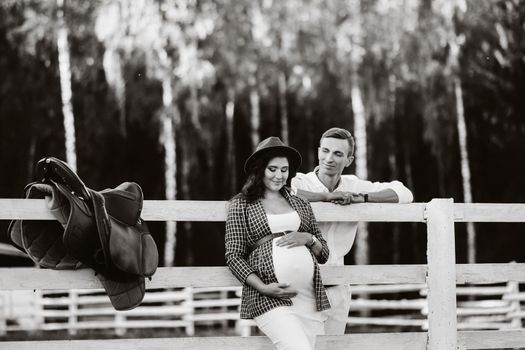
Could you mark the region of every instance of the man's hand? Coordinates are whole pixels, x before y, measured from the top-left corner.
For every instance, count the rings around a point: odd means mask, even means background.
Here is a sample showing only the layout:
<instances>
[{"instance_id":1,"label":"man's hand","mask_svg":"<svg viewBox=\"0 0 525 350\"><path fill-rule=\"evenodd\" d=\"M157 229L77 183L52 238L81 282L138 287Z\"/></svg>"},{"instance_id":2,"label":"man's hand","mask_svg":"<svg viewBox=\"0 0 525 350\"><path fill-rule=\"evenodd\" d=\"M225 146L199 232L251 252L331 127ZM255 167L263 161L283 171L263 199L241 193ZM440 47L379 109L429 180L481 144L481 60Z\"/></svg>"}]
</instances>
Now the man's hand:
<instances>
[{"instance_id":1,"label":"man's hand","mask_svg":"<svg viewBox=\"0 0 525 350\"><path fill-rule=\"evenodd\" d=\"M276 245L280 247L286 247L290 248L295 247L306 245L312 241L312 234L305 232L299 232L293 231L276 240Z\"/></svg>"},{"instance_id":2,"label":"man's hand","mask_svg":"<svg viewBox=\"0 0 525 350\"><path fill-rule=\"evenodd\" d=\"M290 287L289 283L271 283L266 285L260 290L261 294L265 295L270 297L283 299L286 298L291 298L297 296L297 291Z\"/></svg>"},{"instance_id":3,"label":"man's hand","mask_svg":"<svg viewBox=\"0 0 525 350\"><path fill-rule=\"evenodd\" d=\"M363 203L365 202L363 194L351 192L331 192L329 195L330 202L341 205L348 205L354 203Z\"/></svg>"}]
</instances>

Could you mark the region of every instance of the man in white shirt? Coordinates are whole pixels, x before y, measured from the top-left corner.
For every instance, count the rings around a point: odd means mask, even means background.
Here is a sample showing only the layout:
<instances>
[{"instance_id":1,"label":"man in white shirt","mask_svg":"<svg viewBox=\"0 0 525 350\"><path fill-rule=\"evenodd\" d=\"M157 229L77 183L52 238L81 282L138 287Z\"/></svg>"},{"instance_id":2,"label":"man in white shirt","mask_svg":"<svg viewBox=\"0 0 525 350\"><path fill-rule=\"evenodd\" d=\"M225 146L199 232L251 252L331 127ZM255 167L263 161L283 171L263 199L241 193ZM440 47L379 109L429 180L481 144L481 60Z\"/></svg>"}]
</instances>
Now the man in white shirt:
<instances>
[{"instance_id":1,"label":"man in white shirt","mask_svg":"<svg viewBox=\"0 0 525 350\"><path fill-rule=\"evenodd\" d=\"M319 165L313 171L306 174L299 173L292 179L292 190L298 194L312 201L331 201L335 203L345 204L369 202L386 203L410 203L413 199L412 192L399 181L385 182L372 182L360 179L354 175L342 175L343 170L354 161L354 139L349 131L341 128L331 128L322 135L318 152ZM357 231L357 222L325 222L318 225L329 246L330 255L325 265L344 265L344 256L351 250ZM351 298L350 287L346 285L330 286L326 289L331 305L331 309L324 311L326 317L325 326L325 334L344 334L347 321Z\"/></svg>"}]
</instances>

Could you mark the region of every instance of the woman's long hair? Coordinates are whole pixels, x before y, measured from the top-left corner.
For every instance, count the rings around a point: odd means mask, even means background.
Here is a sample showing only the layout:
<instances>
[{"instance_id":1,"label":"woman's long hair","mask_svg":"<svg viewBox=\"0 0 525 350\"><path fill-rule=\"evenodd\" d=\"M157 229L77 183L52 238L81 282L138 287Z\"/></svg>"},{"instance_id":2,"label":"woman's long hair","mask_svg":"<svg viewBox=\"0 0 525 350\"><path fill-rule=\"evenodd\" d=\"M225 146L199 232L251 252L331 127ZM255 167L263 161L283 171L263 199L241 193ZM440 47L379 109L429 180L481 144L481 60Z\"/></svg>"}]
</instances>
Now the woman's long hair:
<instances>
[{"instance_id":1,"label":"woman's long hair","mask_svg":"<svg viewBox=\"0 0 525 350\"><path fill-rule=\"evenodd\" d=\"M271 159L278 157L283 157L288 159L289 165L289 171L286 186L290 187L292 178L296 176L297 169L292 167L292 163L283 150L276 149L271 149L265 152L264 152L256 159L254 161L248 172L246 180L239 195L243 196L249 203L263 197L265 190L265 186L263 182L264 174L267 165Z\"/></svg>"}]
</instances>

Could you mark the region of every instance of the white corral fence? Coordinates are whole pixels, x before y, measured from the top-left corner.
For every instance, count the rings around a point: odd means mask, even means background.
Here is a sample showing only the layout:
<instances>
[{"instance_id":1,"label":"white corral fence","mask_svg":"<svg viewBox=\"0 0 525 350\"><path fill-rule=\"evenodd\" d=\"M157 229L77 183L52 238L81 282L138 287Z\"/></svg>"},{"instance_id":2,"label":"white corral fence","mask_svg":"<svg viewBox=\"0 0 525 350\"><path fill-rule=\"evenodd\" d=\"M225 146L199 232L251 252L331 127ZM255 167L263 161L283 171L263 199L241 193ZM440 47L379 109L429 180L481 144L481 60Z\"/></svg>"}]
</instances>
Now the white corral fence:
<instances>
[{"instance_id":1,"label":"white corral fence","mask_svg":"<svg viewBox=\"0 0 525 350\"><path fill-rule=\"evenodd\" d=\"M435 199L428 203L398 204L362 204L345 207L324 203L313 204L318 221L418 222L427 224L427 265L378 265L322 267L321 272L325 284L348 284L360 286L424 285L423 291L409 303L418 303L418 299L426 299L423 317L422 331L379 333L353 333L340 336L318 336L318 349L427 349L434 350L520 348L525 347L525 330L518 328L517 320L523 314L516 304L524 298L512 284L525 283L525 264L456 264L454 222L525 222L525 204L455 204L449 199ZM181 337L138 339L110 339L35 341L0 341L0 348L5 349L57 350L74 348L83 349L171 349L175 348L194 349L273 349L271 342L265 336ZM0 291L21 290L48 292L75 289L89 290L100 289L100 284L91 271L61 271L30 268L0 268ZM175 267L159 269L146 285L149 295L160 289L175 290L189 288L220 288L239 287L238 283L226 267ZM144 201L143 218L148 221L224 221L226 216L226 203L201 201ZM52 220L43 200L0 199L0 220L25 219ZM487 287L493 288L510 288L511 292L497 294L491 312L483 311L475 296L461 296L462 288ZM463 330L463 319L476 317L482 330ZM188 307L182 302L173 304L173 313L179 307ZM515 316L511 322L502 321L502 315ZM484 327L497 324L509 323L510 327ZM377 303L386 304L381 293ZM476 292L495 292L481 289Z\"/></svg>"},{"instance_id":2,"label":"white corral fence","mask_svg":"<svg viewBox=\"0 0 525 350\"><path fill-rule=\"evenodd\" d=\"M251 320L239 320L239 311L241 287L182 288L177 290L149 290L141 306L129 311L116 311L111 305L103 290L71 290L42 292L38 291L0 291L0 335L5 335L10 332L27 331L51 331L64 330L73 336L79 331L97 329L112 330L116 336L121 336L131 329L170 329L179 328L188 336L195 336L195 327L220 325L222 329L234 329L238 335L247 336L252 334L252 327L256 326ZM428 322L427 289L425 283L412 285L364 285L352 287L354 297L348 323L349 328L361 326L377 326L384 329L401 330L419 329L428 331ZM501 330L522 328L522 319L525 315L520 302L525 299L525 293L520 293L519 284L514 281L504 284L484 286L461 286L456 288L458 299L458 329L466 330L485 329ZM359 298L362 293L367 298Z\"/></svg>"}]
</instances>

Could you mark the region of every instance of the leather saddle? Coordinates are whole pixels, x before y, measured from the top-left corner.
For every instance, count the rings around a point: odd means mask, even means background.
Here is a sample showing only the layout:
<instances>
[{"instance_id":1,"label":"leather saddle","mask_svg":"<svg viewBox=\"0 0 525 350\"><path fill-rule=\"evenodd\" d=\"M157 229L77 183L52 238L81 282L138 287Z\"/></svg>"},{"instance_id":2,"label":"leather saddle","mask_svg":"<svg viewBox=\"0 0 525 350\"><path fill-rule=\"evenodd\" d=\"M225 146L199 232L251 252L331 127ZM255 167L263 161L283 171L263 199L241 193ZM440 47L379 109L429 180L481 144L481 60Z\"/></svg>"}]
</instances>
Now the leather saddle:
<instances>
[{"instance_id":1,"label":"leather saddle","mask_svg":"<svg viewBox=\"0 0 525 350\"><path fill-rule=\"evenodd\" d=\"M12 220L8 230L8 236L12 244L24 252L40 266L55 269L78 269L86 266L93 269L106 291L114 308L118 310L128 310L140 305L145 294L145 278L153 275L158 265L158 250L145 222L140 217L143 201L143 191L137 183L125 182L113 189L108 189L98 192L86 187L82 181L65 162L53 157L48 157L39 161L36 166L36 175L39 180L26 185L25 198L43 199L56 220Z\"/></svg>"}]
</instances>

